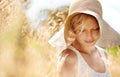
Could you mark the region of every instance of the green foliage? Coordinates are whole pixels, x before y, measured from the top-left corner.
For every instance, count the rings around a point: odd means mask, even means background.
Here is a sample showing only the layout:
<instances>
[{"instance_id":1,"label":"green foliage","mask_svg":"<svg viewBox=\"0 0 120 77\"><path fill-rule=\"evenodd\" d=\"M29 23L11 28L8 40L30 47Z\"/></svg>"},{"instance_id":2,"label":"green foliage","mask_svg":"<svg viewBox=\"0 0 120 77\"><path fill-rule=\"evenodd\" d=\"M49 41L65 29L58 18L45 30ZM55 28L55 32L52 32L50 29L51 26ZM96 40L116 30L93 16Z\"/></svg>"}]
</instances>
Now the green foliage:
<instances>
[{"instance_id":1,"label":"green foliage","mask_svg":"<svg viewBox=\"0 0 120 77\"><path fill-rule=\"evenodd\" d=\"M112 47L107 49L109 54L110 54L115 57L119 56L118 55L118 51L119 52L118 46L114 47Z\"/></svg>"}]
</instances>

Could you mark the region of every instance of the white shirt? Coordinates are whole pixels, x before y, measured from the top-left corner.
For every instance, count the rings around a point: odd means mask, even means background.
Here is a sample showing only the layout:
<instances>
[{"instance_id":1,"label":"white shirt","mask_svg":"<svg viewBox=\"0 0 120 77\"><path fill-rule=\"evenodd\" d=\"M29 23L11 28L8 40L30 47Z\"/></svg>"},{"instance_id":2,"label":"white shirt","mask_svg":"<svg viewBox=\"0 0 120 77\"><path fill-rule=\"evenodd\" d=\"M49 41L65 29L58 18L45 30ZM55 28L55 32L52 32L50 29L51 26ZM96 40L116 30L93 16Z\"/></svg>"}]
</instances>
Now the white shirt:
<instances>
[{"instance_id":1,"label":"white shirt","mask_svg":"<svg viewBox=\"0 0 120 77\"><path fill-rule=\"evenodd\" d=\"M77 49L71 46L68 48L71 49L74 53L75 51L76 56L77 54L78 62L78 68L77 77L110 77L110 74L109 74L107 61L105 57L105 54L104 51L105 53L104 49L101 48L96 46L100 53L102 59L105 65L105 67L106 71L103 73L97 72L90 67L83 58L82 56ZM98 65L98 67L99 67L99 66Z\"/></svg>"}]
</instances>

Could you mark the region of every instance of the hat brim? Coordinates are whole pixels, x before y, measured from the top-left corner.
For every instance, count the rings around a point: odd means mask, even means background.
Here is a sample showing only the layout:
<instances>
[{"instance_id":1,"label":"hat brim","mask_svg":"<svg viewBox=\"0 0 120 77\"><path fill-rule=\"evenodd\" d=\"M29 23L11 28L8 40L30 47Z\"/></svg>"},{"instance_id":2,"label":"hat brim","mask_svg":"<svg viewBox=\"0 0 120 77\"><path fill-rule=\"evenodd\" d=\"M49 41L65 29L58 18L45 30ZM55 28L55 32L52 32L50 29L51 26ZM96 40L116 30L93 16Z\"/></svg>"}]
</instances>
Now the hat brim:
<instances>
[{"instance_id":1,"label":"hat brim","mask_svg":"<svg viewBox=\"0 0 120 77\"><path fill-rule=\"evenodd\" d=\"M87 10L83 11L78 12L80 11L71 14L71 16L70 14L66 20L65 25L64 36L65 40L69 46L75 39L76 38L71 38L70 27L69 29L70 25L70 21L73 16L79 13L80 14L81 13L88 14L94 16L97 20L99 24L100 28L100 32L101 34L100 38L97 42L96 44L101 47L110 47L120 45L120 34L118 33L111 27L110 26L106 21L97 14L95 12Z\"/></svg>"}]
</instances>

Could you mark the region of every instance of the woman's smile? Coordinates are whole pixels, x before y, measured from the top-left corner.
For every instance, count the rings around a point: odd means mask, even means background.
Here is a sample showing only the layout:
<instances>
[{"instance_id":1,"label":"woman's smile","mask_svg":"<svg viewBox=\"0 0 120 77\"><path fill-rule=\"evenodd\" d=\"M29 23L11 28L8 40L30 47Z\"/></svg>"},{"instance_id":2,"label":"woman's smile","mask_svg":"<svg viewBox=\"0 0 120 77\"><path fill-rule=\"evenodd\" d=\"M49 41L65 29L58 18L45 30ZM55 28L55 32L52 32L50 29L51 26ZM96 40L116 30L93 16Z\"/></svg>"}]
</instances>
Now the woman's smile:
<instances>
[{"instance_id":1,"label":"woman's smile","mask_svg":"<svg viewBox=\"0 0 120 77\"><path fill-rule=\"evenodd\" d=\"M96 42L93 40L85 40L84 42L87 44L94 44Z\"/></svg>"}]
</instances>

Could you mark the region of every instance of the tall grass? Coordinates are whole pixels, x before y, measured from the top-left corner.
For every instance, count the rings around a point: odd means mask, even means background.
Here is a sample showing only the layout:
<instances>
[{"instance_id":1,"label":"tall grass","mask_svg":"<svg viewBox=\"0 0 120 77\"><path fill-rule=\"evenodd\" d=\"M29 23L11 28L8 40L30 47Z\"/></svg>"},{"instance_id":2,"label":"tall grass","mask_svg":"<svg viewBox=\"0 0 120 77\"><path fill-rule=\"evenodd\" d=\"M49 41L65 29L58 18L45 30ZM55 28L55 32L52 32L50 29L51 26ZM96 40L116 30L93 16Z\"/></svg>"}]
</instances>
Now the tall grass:
<instances>
[{"instance_id":1,"label":"tall grass","mask_svg":"<svg viewBox=\"0 0 120 77\"><path fill-rule=\"evenodd\" d=\"M0 77L55 77L56 67L56 63L58 51L50 45L47 43L48 39L61 27L57 28L55 25L55 23L58 23L61 25L62 22L63 23L64 19L59 18L61 17L65 18L65 16L60 16L63 14L67 15L67 12L60 12L60 14L58 10L58 12L51 13L54 14L58 17L54 18L53 19L51 22L49 17L48 21L49 23L44 23L48 26L45 26L40 29L38 29L39 31L34 30L29 27L30 24L28 22L26 16L24 12L16 1L17 0L1 0L0 3ZM112 77L116 77L120 76L120 69L119 65L120 61L119 62L120 56L119 57L120 52L120 48L119 50L118 47L114 48L107 49L108 51L108 55L110 58L111 66L110 70ZM58 18L57 21L53 24L50 27L50 24L57 18ZM61 19L63 21L61 22L60 21ZM56 27L54 28L50 28L52 27ZM52 32L53 31L55 32Z\"/></svg>"},{"instance_id":2,"label":"tall grass","mask_svg":"<svg viewBox=\"0 0 120 77\"><path fill-rule=\"evenodd\" d=\"M120 53L120 46L114 46L116 47L106 48L108 54L110 65L110 73L112 77L119 77L120 75L120 55L119 57Z\"/></svg>"}]
</instances>

